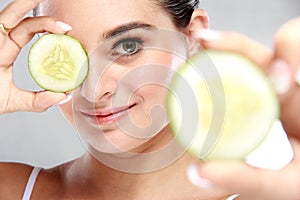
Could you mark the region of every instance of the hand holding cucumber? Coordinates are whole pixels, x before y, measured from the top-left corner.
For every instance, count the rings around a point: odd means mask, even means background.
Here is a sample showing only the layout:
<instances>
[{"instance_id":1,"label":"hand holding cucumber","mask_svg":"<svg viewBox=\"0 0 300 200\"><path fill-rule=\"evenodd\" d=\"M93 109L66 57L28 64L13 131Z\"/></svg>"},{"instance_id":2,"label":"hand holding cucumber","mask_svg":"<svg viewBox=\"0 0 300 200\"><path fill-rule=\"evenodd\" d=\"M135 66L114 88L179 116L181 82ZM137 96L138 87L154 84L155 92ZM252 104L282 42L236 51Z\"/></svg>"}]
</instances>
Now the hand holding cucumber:
<instances>
[{"instance_id":1,"label":"hand holding cucumber","mask_svg":"<svg viewBox=\"0 0 300 200\"><path fill-rule=\"evenodd\" d=\"M205 180L205 184L211 187L205 189L222 189L240 194L240 199L299 199L300 177L300 129L298 115L300 108L299 104L300 100L299 74L300 60L300 19L299 17L288 22L282 26L275 36L275 48L273 53L264 47L246 38L235 33L214 33L215 38L207 38L207 33L200 35L199 40L206 48L219 49L238 52L251 59L263 68L269 75L273 81L281 101L281 120L292 144L294 153L294 159L285 167L277 171L273 170L261 169L253 167L241 162L231 161L224 162L214 161L205 164L198 169L196 167L196 174L200 174L201 178Z\"/></svg>"},{"instance_id":2,"label":"hand holding cucumber","mask_svg":"<svg viewBox=\"0 0 300 200\"><path fill-rule=\"evenodd\" d=\"M24 47L32 38L36 33L45 32L64 34L72 28L65 24L49 17L45 17L23 18L25 14L38 5L42 0L35 1L33 0L21 0L10 3L4 10L0 11L0 21L1 25L0 36L0 85L1 89L0 96L0 114L18 111L27 111L40 112L45 110L51 106L56 104L66 98L65 93L54 93L47 91L35 92L22 90L16 87L13 80L12 72L14 63L22 47Z\"/></svg>"},{"instance_id":3,"label":"hand holding cucumber","mask_svg":"<svg viewBox=\"0 0 300 200\"><path fill-rule=\"evenodd\" d=\"M272 50L240 34L231 32L224 32L220 33L218 32L208 33L204 31L206 33L198 33L195 35L203 47L209 49L231 51L243 55L253 61L257 65L261 67L273 82L281 102L281 114L280 118L283 123L284 127L288 134L299 139L300 139L300 124L297 119L300 108L299 104L300 98L300 78L299 74L300 68L300 31L299 27L300 22L300 18L298 17L284 24L277 32L274 38L275 48Z\"/></svg>"}]
</instances>

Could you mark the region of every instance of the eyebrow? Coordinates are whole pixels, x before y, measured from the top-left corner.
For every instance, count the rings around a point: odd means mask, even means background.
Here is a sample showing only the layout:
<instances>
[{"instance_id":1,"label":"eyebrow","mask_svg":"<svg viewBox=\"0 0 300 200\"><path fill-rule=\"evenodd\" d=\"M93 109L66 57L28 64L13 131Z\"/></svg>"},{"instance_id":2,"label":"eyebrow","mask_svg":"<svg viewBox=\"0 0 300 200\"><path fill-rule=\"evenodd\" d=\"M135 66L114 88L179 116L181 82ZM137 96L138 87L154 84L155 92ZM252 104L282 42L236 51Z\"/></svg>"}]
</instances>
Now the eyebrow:
<instances>
[{"instance_id":1,"label":"eyebrow","mask_svg":"<svg viewBox=\"0 0 300 200\"><path fill-rule=\"evenodd\" d=\"M144 23L138 22L133 22L129 23L123 24L104 33L103 34L103 39L108 39L121 34L135 29L141 29L139 28L148 29L152 29L156 28L152 25Z\"/></svg>"}]
</instances>

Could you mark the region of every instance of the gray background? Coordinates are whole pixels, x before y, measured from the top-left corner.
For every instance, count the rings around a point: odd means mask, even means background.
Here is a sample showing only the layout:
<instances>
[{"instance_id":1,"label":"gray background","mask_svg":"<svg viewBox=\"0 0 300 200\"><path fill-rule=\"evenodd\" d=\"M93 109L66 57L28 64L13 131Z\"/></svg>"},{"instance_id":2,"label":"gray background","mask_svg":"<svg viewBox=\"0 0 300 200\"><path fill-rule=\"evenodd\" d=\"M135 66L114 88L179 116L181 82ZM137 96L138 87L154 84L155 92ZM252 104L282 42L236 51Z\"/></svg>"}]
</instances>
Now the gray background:
<instances>
[{"instance_id":1,"label":"gray background","mask_svg":"<svg viewBox=\"0 0 300 200\"><path fill-rule=\"evenodd\" d=\"M58 108L54 107L43 113L26 113L22 112L2 115L0 115L0 159L3 161L11 161L24 162L44 167L49 167L75 158L81 155L85 150L78 137L75 129L68 124L60 112ZM202 2L202 8L206 10L210 17L211 28L218 30L233 30L241 32L271 47L273 35L280 25L300 13L300 0L204 0ZM27 59L28 47L33 43L30 43L21 53L15 65L14 72L14 78L17 85L22 88L27 89L38 89L28 74L27 67ZM10 1L8 0L0 0L0 7L1 9Z\"/></svg>"}]
</instances>

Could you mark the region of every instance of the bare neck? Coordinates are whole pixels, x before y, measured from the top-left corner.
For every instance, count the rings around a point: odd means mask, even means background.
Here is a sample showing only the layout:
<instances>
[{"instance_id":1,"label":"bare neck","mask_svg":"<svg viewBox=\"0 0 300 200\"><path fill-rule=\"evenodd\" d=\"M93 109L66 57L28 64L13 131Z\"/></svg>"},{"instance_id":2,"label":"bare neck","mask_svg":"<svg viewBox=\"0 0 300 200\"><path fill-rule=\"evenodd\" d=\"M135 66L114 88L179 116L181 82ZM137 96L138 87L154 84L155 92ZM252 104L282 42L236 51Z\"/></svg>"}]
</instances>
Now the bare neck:
<instances>
[{"instance_id":1,"label":"bare neck","mask_svg":"<svg viewBox=\"0 0 300 200\"><path fill-rule=\"evenodd\" d=\"M78 192L89 191L89 194L94 193L97 197L101 196L104 199L145 199L145 196L153 197L155 195L166 197L161 199L175 199L171 197L167 198L168 195L175 194L174 191L179 191L185 187L187 191L194 187L186 180L186 171L187 165L193 162L193 159L188 155L183 155L180 159L166 167L153 172L143 173L131 173L119 171L109 167L100 162L89 154L86 155L73 163L68 168L67 179L71 182L67 185L74 190L75 187Z\"/></svg>"},{"instance_id":2,"label":"bare neck","mask_svg":"<svg viewBox=\"0 0 300 200\"><path fill-rule=\"evenodd\" d=\"M210 191L205 191L199 188L194 187L187 179L186 170L189 165L194 163L201 164L199 160L182 151L182 149L175 145L167 148L165 151L159 152L158 149L163 149L162 147L168 146L173 139L169 134L165 134L161 137L157 137L155 142L151 144L136 156L119 157L102 154L95 154L98 152L87 153L82 157L72 162L60 167L60 173L62 177L62 181L66 187L67 193L72 193L72 196L86 198L101 197L101 199L132 199L130 200L139 199L201 199L204 197L211 199L215 199L215 193ZM139 158L139 155L148 155L149 152L157 153L151 156Z\"/></svg>"}]
</instances>

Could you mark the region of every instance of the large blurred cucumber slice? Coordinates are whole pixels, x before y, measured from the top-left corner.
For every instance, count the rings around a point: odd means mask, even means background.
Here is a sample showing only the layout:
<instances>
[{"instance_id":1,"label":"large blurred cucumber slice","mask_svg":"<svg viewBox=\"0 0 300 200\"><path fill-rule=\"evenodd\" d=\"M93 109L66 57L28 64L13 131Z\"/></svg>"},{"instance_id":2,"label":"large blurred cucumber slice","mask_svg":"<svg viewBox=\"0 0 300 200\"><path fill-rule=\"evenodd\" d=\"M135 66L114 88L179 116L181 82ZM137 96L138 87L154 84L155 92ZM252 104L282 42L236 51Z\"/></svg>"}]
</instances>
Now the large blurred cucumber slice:
<instances>
[{"instance_id":1,"label":"large blurred cucumber slice","mask_svg":"<svg viewBox=\"0 0 300 200\"><path fill-rule=\"evenodd\" d=\"M42 36L34 43L29 52L28 59L28 65L30 73L33 78L38 85L44 89L55 92L67 92L72 90L76 88L83 82L86 77L88 73L89 65L87 53L79 41L71 36L59 34L47 34Z\"/></svg>"},{"instance_id":2,"label":"large blurred cucumber slice","mask_svg":"<svg viewBox=\"0 0 300 200\"><path fill-rule=\"evenodd\" d=\"M170 90L167 101L167 110L172 130L176 140L195 156L202 159L243 159L261 143L267 135L274 122L278 119L279 113L279 104L276 93L269 80L261 70L253 63L240 55L233 53L210 50L196 54L179 68L170 85ZM188 94L188 87L190 87L192 92Z\"/></svg>"}]
</instances>

